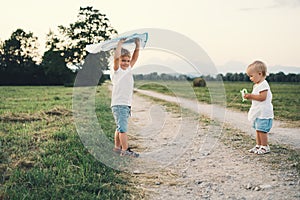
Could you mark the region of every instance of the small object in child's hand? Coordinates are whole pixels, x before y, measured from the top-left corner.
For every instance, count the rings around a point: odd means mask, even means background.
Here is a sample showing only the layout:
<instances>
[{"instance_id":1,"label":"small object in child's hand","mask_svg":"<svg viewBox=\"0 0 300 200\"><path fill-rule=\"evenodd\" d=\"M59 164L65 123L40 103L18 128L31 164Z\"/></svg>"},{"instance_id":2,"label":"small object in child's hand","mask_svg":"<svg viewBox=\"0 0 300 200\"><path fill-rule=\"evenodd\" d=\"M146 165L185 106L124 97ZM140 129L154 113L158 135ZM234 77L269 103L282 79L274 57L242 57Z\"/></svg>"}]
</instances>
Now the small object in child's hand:
<instances>
[{"instance_id":1,"label":"small object in child's hand","mask_svg":"<svg viewBox=\"0 0 300 200\"><path fill-rule=\"evenodd\" d=\"M247 88L246 90L245 88L240 91L241 92L242 100L243 102L247 100L248 99L244 98L245 94L247 94L248 93Z\"/></svg>"}]
</instances>

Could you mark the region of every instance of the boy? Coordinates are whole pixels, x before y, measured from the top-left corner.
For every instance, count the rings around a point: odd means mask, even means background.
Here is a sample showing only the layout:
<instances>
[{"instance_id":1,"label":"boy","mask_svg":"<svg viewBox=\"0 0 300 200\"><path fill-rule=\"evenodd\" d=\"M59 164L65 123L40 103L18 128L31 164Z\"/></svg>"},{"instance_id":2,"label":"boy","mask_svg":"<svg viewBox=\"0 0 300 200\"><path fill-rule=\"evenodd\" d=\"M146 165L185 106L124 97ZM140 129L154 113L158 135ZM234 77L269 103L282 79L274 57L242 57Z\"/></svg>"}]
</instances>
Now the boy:
<instances>
[{"instance_id":1,"label":"boy","mask_svg":"<svg viewBox=\"0 0 300 200\"><path fill-rule=\"evenodd\" d=\"M113 67L114 71L112 77L112 85L113 83L112 96L111 107L115 120L117 127L114 138L115 142L115 146L113 150L123 156L137 157L140 155L128 149L128 138L127 134L128 120L130 113L132 100L134 80L133 79L133 75L131 69L137 61L139 54L140 42L139 38L135 40L136 47L132 56L128 50L122 48L122 45L126 39L121 39L118 43L114 56L114 65Z\"/></svg>"}]
</instances>

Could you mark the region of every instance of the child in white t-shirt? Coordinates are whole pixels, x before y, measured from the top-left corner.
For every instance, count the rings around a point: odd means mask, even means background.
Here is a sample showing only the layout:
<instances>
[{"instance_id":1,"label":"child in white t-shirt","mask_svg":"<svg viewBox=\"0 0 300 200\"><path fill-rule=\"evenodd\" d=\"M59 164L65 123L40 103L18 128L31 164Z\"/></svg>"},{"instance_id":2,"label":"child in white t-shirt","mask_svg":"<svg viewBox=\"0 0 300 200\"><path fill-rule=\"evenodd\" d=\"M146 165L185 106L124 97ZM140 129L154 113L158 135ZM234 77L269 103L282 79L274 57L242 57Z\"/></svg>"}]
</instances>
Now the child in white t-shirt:
<instances>
[{"instance_id":1,"label":"child in white t-shirt","mask_svg":"<svg viewBox=\"0 0 300 200\"><path fill-rule=\"evenodd\" d=\"M112 90L112 94L111 107L113 113L117 128L116 128L114 140L115 144L114 151L118 153L122 156L139 157L139 154L132 151L128 146L128 138L127 134L128 128L128 119L130 115L134 83L133 76L131 69L134 65L139 57L140 41L139 39L135 39L136 46L133 55L126 49L123 49L122 46L126 39L121 39L118 43L114 56L114 60L113 73L111 78L113 86Z\"/></svg>"},{"instance_id":2,"label":"child in white t-shirt","mask_svg":"<svg viewBox=\"0 0 300 200\"><path fill-rule=\"evenodd\" d=\"M267 69L266 65L260 61L256 61L248 66L247 70L247 74L252 82L254 83L252 93L250 94L245 94L244 98L252 100L252 104L250 109L248 113L248 118L256 132L256 146L249 150L249 152L259 154L265 154L270 152L270 148L268 144L268 136L267 134L271 129L274 116L273 112L272 97L272 93L269 85L267 81L265 80Z\"/></svg>"}]
</instances>

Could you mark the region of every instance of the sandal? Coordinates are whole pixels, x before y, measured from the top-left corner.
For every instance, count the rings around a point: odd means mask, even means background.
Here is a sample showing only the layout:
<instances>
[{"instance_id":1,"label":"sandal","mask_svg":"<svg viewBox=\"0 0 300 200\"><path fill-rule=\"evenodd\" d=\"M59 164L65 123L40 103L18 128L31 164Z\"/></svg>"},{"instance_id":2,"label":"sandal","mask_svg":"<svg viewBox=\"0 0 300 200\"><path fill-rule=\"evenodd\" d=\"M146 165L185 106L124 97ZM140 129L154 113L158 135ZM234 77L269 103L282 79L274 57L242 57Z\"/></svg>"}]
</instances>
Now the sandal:
<instances>
[{"instance_id":1,"label":"sandal","mask_svg":"<svg viewBox=\"0 0 300 200\"><path fill-rule=\"evenodd\" d=\"M255 146L249 150L248 151L248 152L253 153L255 153L259 150L260 146L261 145L257 145Z\"/></svg>"},{"instance_id":2,"label":"sandal","mask_svg":"<svg viewBox=\"0 0 300 200\"><path fill-rule=\"evenodd\" d=\"M260 155L270 153L270 149L269 145L267 146L261 146L256 152L256 154Z\"/></svg>"}]
</instances>

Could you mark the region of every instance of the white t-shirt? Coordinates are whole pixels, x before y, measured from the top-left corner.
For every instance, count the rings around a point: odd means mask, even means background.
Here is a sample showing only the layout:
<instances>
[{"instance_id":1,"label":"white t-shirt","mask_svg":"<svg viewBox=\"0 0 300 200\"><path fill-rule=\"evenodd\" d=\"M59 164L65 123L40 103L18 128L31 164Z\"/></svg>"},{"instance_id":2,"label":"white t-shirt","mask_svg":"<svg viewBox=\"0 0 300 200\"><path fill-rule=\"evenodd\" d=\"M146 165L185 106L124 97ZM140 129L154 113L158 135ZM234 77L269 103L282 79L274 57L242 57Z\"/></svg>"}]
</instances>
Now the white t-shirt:
<instances>
[{"instance_id":1,"label":"white t-shirt","mask_svg":"<svg viewBox=\"0 0 300 200\"><path fill-rule=\"evenodd\" d=\"M264 101L260 101L252 100L252 104L248 113L248 117L249 121L254 122L254 121L256 118L263 119L270 119L274 118L272 100L272 93L269 86L268 82L265 80L260 83L256 84L253 85L253 89L252 94L258 95L261 92L267 90L267 96L265 100Z\"/></svg>"},{"instance_id":2,"label":"white t-shirt","mask_svg":"<svg viewBox=\"0 0 300 200\"><path fill-rule=\"evenodd\" d=\"M111 76L112 84L113 86L112 91L112 95L111 106L118 105L124 105L131 106L132 100L134 81L131 66L130 66L125 70L124 70L120 67L119 66L118 70L113 72Z\"/></svg>"}]
</instances>

